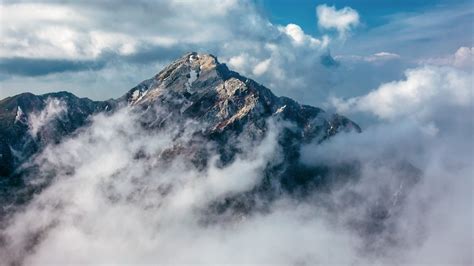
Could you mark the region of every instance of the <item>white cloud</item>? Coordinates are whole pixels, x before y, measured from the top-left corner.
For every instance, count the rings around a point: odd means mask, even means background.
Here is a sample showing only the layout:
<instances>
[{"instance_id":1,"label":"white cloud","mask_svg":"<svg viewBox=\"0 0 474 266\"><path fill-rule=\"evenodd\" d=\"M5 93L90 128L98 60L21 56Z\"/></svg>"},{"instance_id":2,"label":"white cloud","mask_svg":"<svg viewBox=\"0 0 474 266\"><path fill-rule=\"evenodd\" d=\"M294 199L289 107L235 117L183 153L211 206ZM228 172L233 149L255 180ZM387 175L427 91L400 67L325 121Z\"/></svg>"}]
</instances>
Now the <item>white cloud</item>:
<instances>
[{"instance_id":1,"label":"white cloud","mask_svg":"<svg viewBox=\"0 0 474 266\"><path fill-rule=\"evenodd\" d=\"M444 66L452 66L454 67L468 70L473 69L474 65L474 47L466 47L464 46L457 49L454 54L451 54L447 56L429 58L420 60L419 64L428 64Z\"/></svg>"},{"instance_id":2,"label":"white cloud","mask_svg":"<svg viewBox=\"0 0 474 266\"><path fill-rule=\"evenodd\" d=\"M406 79L383 84L378 88L365 95L344 100L336 98L331 99L333 105L341 112L368 112L373 114L382 119L393 119L406 116L412 116L421 118L425 116L429 116L440 104L452 106L469 106L472 102L472 79L471 75L463 71L447 67L425 66L405 71Z\"/></svg>"},{"instance_id":3,"label":"white cloud","mask_svg":"<svg viewBox=\"0 0 474 266\"><path fill-rule=\"evenodd\" d=\"M41 3L27 3L29 2L9 3L8 2L3 5L0 8L2 15L2 19L8 22L17 23L29 23L22 15L28 15L28 17L34 21L50 21L54 22L58 21L62 22L63 21L79 20L84 19L80 14L76 12L72 9L66 6L55 5L51 4Z\"/></svg>"},{"instance_id":4,"label":"white cloud","mask_svg":"<svg viewBox=\"0 0 474 266\"><path fill-rule=\"evenodd\" d=\"M385 52L379 52L368 56L350 55L338 55L334 57L335 59L348 60L360 60L368 62L377 62L391 60L400 59L400 55L396 54L397 53Z\"/></svg>"},{"instance_id":5,"label":"white cloud","mask_svg":"<svg viewBox=\"0 0 474 266\"><path fill-rule=\"evenodd\" d=\"M298 45L302 45L306 44L311 46L323 48L327 47L329 40L327 36L323 36L323 41L322 41L304 33L304 32L301 28L301 27L295 24L288 24L288 25L284 27L280 26L279 29L282 33L283 32L289 36L294 44L298 46Z\"/></svg>"},{"instance_id":6,"label":"white cloud","mask_svg":"<svg viewBox=\"0 0 474 266\"><path fill-rule=\"evenodd\" d=\"M241 54L236 56L231 57L228 61L229 66L237 71L239 71L243 70L246 64L248 64L246 57L249 56L245 54Z\"/></svg>"},{"instance_id":7,"label":"white cloud","mask_svg":"<svg viewBox=\"0 0 474 266\"><path fill-rule=\"evenodd\" d=\"M88 19L69 7L59 5L47 4L19 3L15 4L1 4L0 11L2 15L2 22L4 26L0 28L0 35L6 40L0 49L0 56L5 57L12 57L16 56L27 57L63 57L70 58L80 56L78 49L79 43L85 41L81 33L68 25L72 23L80 24L87 23Z\"/></svg>"},{"instance_id":8,"label":"white cloud","mask_svg":"<svg viewBox=\"0 0 474 266\"><path fill-rule=\"evenodd\" d=\"M113 51L121 55L126 55L136 52L139 47L154 45L163 46L169 46L178 42L185 43L196 43L207 42L211 39L217 41L231 37L234 31L225 31L225 18L233 12L241 12L246 9L251 17L254 13L251 6L244 6L233 0L226 1L212 1L196 3L183 1L166 1L150 3L146 1L137 1L132 4L126 4L118 8L107 3L74 3L64 4L55 2L38 4L25 2L19 3L6 3L1 5L2 22L4 26L0 30L4 43L0 48L0 57L17 57L59 59L65 58L72 59L90 59L97 58L101 53ZM126 25L118 26L118 19L127 21ZM199 8L201 12L193 12ZM109 11L113 6L114 12ZM202 9L203 5L208 7Z\"/></svg>"},{"instance_id":9,"label":"white cloud","mask_svg":"<svg viewBox=\"0 0 474 266\"><path fill-rule=\"evenodd\" d=\"M474 47L461 47L455 52L454 57L453 66L464 68L471 67L474 65Z\"/></svg>"},{"instance_id":10,"label":"white cloud","mask_svg":"<svg viewBox=\"0 0 474 266\"><path fill-rule=\"evenodd\" d=\"M318 24L321 28L326 29L336 29L339 33L340 38L344 39L352 29L359 25L359 15L357 11L349 7L345 7L341 9L337 10L334 6L327 6L326 4L317 6L316 11L318 19Z\"/></svg>"},{"instance_id":11,"label":"white cloud","mask_svg":"<svg viewBox=\"0 0 474 266\"><path fill-rule=\"evenodd\" d=\"M36 137L37 133L44 127L48 125L52 121L67 112L67 108L65 103L55 98L48 98L45 103L45 108L39 112L35 113L31 113L28 117L28 121L29 131L32 137Z\"/></svg>"},{"instance_id":12,"label":"white cloud","mask_svg":"<svg viewBox=\"0 0 474 266\"><path fill-rule=\"evenodd\" d=\"M268 69L271 63L271 58L269 58L262 61L255 66L253 70L253 74L257 76L259 76L265 73Z\"/></svg>"},{"instance_id":13,"label":"white cloud","mask_svg":"<svg viewBox=\"0 0 474 266\"><path fill-rule=\"evenodd\" d=\"M303 43L305 39L305 35L301 28L298 25L294 24L288 24L287 26L283 28L284 32L290 36L294 42L298 44L302 44Z\"/></svg>"},{"instance_id":14,"label":"white cloud","mask_svg":"<svg viewBox=\"0 0 474 266\"><path fill-rule=\"evenodd\" d=\"M386 60L397 59L401 57L397 54L388 52L378 52L380 53L375 53L374 55L367 58L366 60L369 61Z\"/></svg>"}]
</instances>

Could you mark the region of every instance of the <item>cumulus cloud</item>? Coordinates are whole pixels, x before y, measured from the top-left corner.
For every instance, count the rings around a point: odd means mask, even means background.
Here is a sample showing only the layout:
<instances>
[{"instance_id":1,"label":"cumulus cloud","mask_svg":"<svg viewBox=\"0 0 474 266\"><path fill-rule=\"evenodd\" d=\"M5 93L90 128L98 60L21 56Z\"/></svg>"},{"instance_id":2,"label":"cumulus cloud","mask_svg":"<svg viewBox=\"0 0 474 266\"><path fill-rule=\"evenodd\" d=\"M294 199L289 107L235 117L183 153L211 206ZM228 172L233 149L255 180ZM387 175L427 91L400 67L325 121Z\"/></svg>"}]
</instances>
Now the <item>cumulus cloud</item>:
<instances>
[{"instance_id":1,"label":"cumulus cloud","mask_svg":"<svg viewBox=\"0 0 474 266\"><path fill-rule=\"evenodd\" d=\"M279 30L289 36L294 44L298 46L298 45L302 45L306 44L306 45L318 47L323 48L327 47L329 42L329 38L327 36L323 36L322 40L317 39L309 35L305 34L301 27L295 24L289 24L284 27L280 26Z\"/></svg>"},{"instance_id":2,"label":"cumulus cloud","mask_svg":"<svg viewBox=\"0 0 474 266\"><path fill-rule=\"evenodd\" d=\"M457 67L471 67L474 63L474 47L461 47L455 52L454 57L453 65Z\"/></svg>"},{"instance_id":3,"label":"cumulus cloud","mask_svg":"<svg viewBox=\"0 0 474 266\"><path fill-rule=\"evenodd\" d=\"M436 57L424 59L419 62L422 64L428 64L446 66L451 66L463 69L472 70L474 63L474 47L468 47L462 46L456 50L454 54L442 57Z\"/></svg>"},{"instance_id":4,"label":"cumulus cloud","mask_svg":"<svg viewBox=\"0 0 474 266\"><path fill-rule=\"evenodd\" d=\"M268 69L271 62L271 58L269 58L259 63L254 67L253 72L254 75L259 76L265 73Z\"/></svg>"},{"instance_id":5,"label":"cumulus cloud","mask_svg":"<svg viewBox=\"0 0 474 266\"><path fill-rule=\"evenodd\" d=\"M432 114L434 108L438 108L438 105L449 106L469 106L472 102L471 93L472 95L472 76L466 72L447 67L425 66L413 69L409 69L405 73L407 79L383 84L378 88L365 95L344 100L337 98L331 99L333 105L341 112L369 112L383 119L394 119L403 116L409 115L420 118Z\"/></svg>"},{"instance_id":6,"label":"cumulus cloud","mask_svg":"<svg viewBox=\"0 0 474 266\"><path fill-rule=\"evenodd\" d=\"M2 28L0 33L5 40L0 50L0 57L8 57L62 59L76 59L84 60L97 58L103 54L112 52L124 56L137 53L148 47L169 47L178 43L194 46L204 43L220 43L238 39L245 33L248 40L275 38L278 31L285 33L298 45L320 46L321 41L304 33L298 25L292 24L285 26L274 25L258 11L252 3L245 1L211 1L195 3L183 1L161 1L157 2L139 1L130 4L123 2L113 13L109 12L110 4L106 2L102 3L71 3L66 5L55 1L45 2L40 4L27 2L15 3L6 3L0 7L6 26ZM114 22L118 18L128 21L126 26L121 28ZM37 14L52 14L47 16ZM199 9L201 12L192 12Z\"/></svg>"},{"instance_id":7,"label":"cumulus cloud","mask_svg":"<svg viewBox=\"0 0 474 266\"><path fill-rule=\"evenodd\" d=\"M239 70L244 68L247 61L246 56L248 55L243 54L239 54L241 55L234 56L229 59L227 63L232 69Z\"/></svg>"},{"instance_id":8,"label":"cumulus cloud","mask_svg":"<svg viewBox=\"0 0 474 266\"><path fill-rule=\"evenodd\" d=\"M54 1L47 1L42 3L21 2L17 3L6 3L1 6L2 19L5 23L0 32L5 41L0 50L0 57L46 58L53 59L89 59L96 58L105 52L112 52L122 55L128 55L136 52L144 46L159 46L166 47L177 43L177 41L189 43L197 43L207 41L218 33L223 37L229 37L220 26L213 26L210 18L223 20L233 10L238 10L239 6L236 1L221 1L208 4L208 8L202 10L198 13L192 11L200 5L178 1L157 2L151 3L141 1L115 8L115 13L108 12L112 6L108 2L98 3L71 3L67 5ZM117 18L129 21L125 27L118 27ZM202 28L190 26L188 20L192 20ZM219 38L213 38L216 42Z\"/></svg>"},{"instance_id":9,"label":"cumulus cloud","mask_svg":"<svg viewBox=\"0 0 474 266\"><path fill-rule=\"evenodd\" d=\"M357 11L349 7L345 7L341 9L337 10L334 6L328 6L326 4L317 6L316 11L317 16L318 20L318 25L323 29L334 29L338 31L340 38L345 39L351 30L359 25L359 15Z\"/></svg>"}]
</instances>

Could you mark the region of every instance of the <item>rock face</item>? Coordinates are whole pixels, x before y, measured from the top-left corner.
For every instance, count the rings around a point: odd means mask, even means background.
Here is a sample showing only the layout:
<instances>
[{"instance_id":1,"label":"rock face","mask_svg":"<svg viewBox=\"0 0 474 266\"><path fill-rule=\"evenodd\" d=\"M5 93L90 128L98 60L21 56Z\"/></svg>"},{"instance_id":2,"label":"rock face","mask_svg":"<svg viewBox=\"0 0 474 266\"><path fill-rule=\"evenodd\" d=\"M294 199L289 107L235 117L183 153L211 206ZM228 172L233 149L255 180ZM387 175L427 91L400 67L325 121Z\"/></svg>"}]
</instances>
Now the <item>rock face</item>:
<instances>
[{"instance_id":1,"label":"rock face","mask_svg":"<svg viewBox=\"0 0 474 266\"><path fill-rule=\"evenodd\" d=\"M262 140L269 128L269 120L282 122L286 124L277 142L283 147L283 163L267 168L266 175L280 182L283 188L290 191L316 181L315 177L321 175L321 169L307 169L298 163L299 149L302 144L312 141L321 142L342 131L361 131L357 124L342 116L335 114L329 114L318 108L300 104L287 97L277 97L268 89L254 81L228 69L226 65L219 63L216 57L208 54L188 53L168 66L152 78L144 81L129 91L119 99L106 101L94 101L84 98L79 98L67 92L52 93L38 96L26 93L0 100L0 173L2 190L7 191L9 182L17 183L21 178L21 165L49 144L55 144L88 124L90 116L102 112L113 112L119 108L128 108L140 114L140 122L146 130L159 130L171 124L186 128L186 121L193 120L200 126L188 143L179 143L165 155L164 159L184 153L195 166L202 167L208 163L209 155L203 143L213 143L217 148L221 164L225 165L233 160L241 150L232 140L242 135L256 143Z\"/></svg>"}]
</instances>

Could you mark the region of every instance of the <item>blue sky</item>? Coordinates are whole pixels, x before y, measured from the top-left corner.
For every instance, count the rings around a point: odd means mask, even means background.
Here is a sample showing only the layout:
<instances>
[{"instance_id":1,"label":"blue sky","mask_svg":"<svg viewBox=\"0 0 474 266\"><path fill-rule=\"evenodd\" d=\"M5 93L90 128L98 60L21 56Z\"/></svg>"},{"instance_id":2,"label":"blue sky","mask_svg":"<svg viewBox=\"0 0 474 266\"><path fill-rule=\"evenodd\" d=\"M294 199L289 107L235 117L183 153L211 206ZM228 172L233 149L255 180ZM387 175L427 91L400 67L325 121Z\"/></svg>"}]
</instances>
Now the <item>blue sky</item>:
<instances>
[{"instance_id":1,"label":"blue sky","mask_svg":"<svg viewBox=\"0 0 474 266\"><path fill-rule=\"evenodd\" d=\"M325 4L339 8L346 6L350 6L358 11L366 25L370 28L378 26L388 22L390 15L401 13L413 13L422 12L433 8L452 5L457 5L469 3L469 1L429 0L408 0L388 1L366 0L330 0L326 1L306 0L299 0L295 1L287 0L264 0L259 2L259 4L273 22L282 24L295 23L299 24L307 32L313 34L319 34L317 27L317 20L315 16L314 10L317 5Z\"/></svg>"},{"instance_id":2,"label":"blue sky","mask_svg":"<svg viewBox=\"0 0 474 266\"><path fill-rule=\"evenodd\" d=\"M263 0L258 3L263 12L269 17L272 22L279 24L295 23L301 26L305 32L317 36L325 33L319 30L315 13L315 6L325 4L339 8L347 6L357 10L361 18L361 25L355 32L353 36L358 42L366 42L379 32L382 38L391 39L393 35L399 34L404 25L400 23L405 19L418 19L419 24L410 24L415 34L419 34L420 39L416 40L415 36L411 42L404 41L402 45L404 49L400 49L400 44L384 45L382 48L402 51L407 53L426 42L431 45L437 43L436 47L431 46L430 49L421 49L416 52L428 54L433 53L449 53L461 46L469 46L472 42L472 34L466 34L465 29L473 27L473 2L468 0L410 0L388 1L364 0L338 0L326 1L304 0L293 1L287 0ZM370 53L374 49L367 49L365 45L360 48L351 49L352 45L334 48L339 52L347 52ZM423 16L427 16L433 28L436 27L436 36L430 36L423 39L423 31L427 21ZM442 17L444 13L449 13L450 17ZM450 36L449 40L445 39L448 34Z\"/></svg>"},{"instance_id":3,"label":"blue sky","mask_svg":"<svg viewBox=\"0 0 474 266\"><path fill-rule=\"evenodd\" d=\"M0 98L28 91L39 94L52 91L67 90L81 96L99 99L118 97L139 82L156 74L161 68L189 50L214 54L231 68L269 87L278 95L287 95L307 104L324 105L330 97L351 97L377 88L380 84L403 78L405 70L428 63L439 64L452 61L457 50L465 46L472 53L474 7L472 1L370 1L366 0L342 1L225 0L179 1L75 1L69 2L49 0L45 1L3 1L0 10L2 44L0 46Z\"/></svg>"}]
</instances>

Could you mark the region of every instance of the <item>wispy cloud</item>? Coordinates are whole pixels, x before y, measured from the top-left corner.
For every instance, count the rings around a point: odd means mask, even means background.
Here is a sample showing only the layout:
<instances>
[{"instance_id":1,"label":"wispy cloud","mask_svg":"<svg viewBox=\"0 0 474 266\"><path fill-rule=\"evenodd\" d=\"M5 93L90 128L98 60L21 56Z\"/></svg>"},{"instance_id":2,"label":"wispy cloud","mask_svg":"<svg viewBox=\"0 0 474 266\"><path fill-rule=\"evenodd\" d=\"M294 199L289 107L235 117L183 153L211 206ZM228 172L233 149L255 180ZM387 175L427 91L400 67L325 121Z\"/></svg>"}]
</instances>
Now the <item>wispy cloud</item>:
<instances>
[{"instance_id":1,"label":"wispy cloud","mask_svg":"<svg viewBox=\"0 0 474 266\"><path fill-rule=\"evenodd\" d=\"M472 3L467 2L451 3L447 5L428 7L422 12L405 12L401 11L385 17L387 22L374 28L367 28L358 32L354 37L350 45L344 47L345 53L358 54L376 53L382 49L393 52L414 60L438 56L444 54L450 53L461 46L471 46L472 38L472 24L471 22L474 18L474 13L472 9Z\"/></svg>"},{"instance_id":2,"label":"wispy cloud","mask_svg":"<svg viewBox=\"0 0 474 266\"><path fill-rule=\"evenodd\" d=\"M48 98L45 103L45 108L37 113L33 113L29 115L28 119L29 133L35 138L37 134L43 127L48 126L49 123L67 112L67 108L65 103L55 98Z\"/></svg>"},{"instance_id":3,"label":"wispy cloud","mask_svg":"<svg viewBox=\"0 0 474 266\"><path fill-rule=\"evenodd\" d=\"M324 29L334 29L338 31L340 38L345 39L352 29L358 26L360 22L359 19L359 15L357 11L349 7L345 7L341 9L337 10L334 6L327 6L326 4L317 6L316 10L318 22L319 26Z\"/></svg>"}]
</instances>

